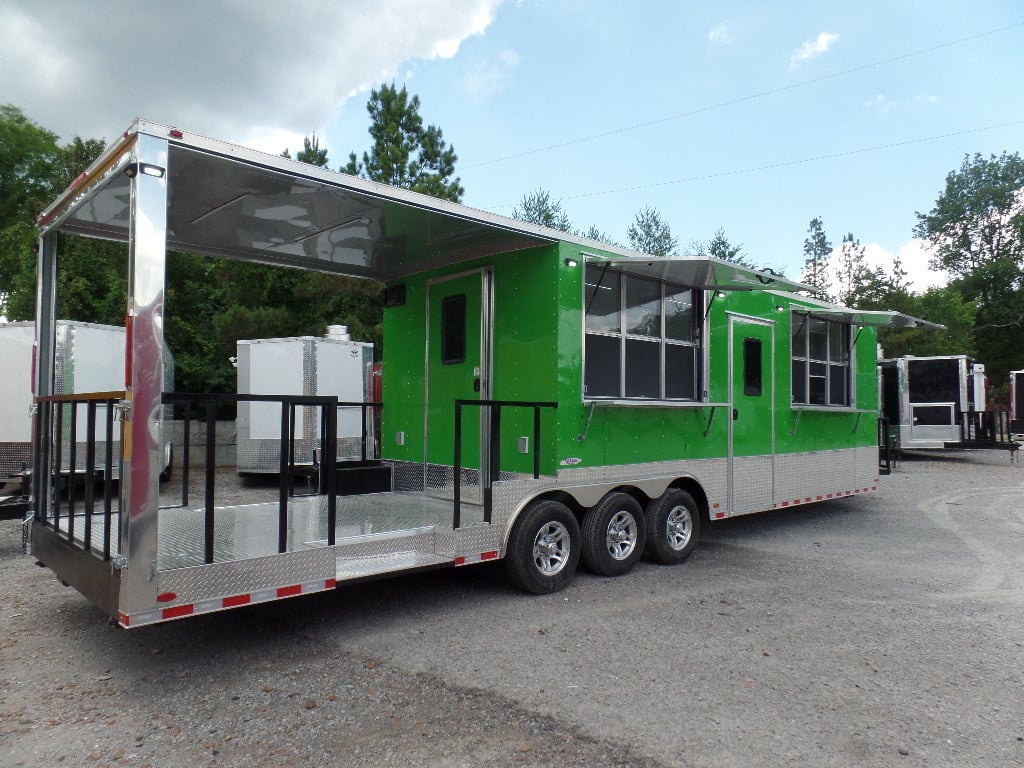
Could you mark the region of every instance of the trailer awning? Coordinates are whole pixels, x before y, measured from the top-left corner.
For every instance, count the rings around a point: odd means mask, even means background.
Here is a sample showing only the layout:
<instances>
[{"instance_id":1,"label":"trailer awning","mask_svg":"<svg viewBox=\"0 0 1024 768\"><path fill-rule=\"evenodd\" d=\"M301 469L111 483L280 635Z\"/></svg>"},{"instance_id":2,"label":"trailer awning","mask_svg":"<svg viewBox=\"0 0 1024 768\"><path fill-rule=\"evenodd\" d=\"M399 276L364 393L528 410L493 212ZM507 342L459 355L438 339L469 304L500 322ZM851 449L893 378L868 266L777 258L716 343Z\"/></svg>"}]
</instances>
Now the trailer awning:
<instances>
[{"instance_id":1,"label":"trailer awning","mask_svg":"<svg viewBox=\"0 0 1024 768\"><path fill-rule=\"evenodd\" d=\"M591 263L605 263L612 267L631 273L702 289L727 291L748 290L814 291L811 287L789 280L770 271L761 271L716 258L679 256L655 258L649 257L634 257L623 259L595 259Z\"/></svg>"},{"instance_id":2,"label":"trailer awning","mask_svg":"<svg viewBox=\"0 0 1024 768\"><path fill-rule=\"evenodd\" d=\"M862 310L841 308L822 308L810 310L809 315L823 319L834 320L862 326L916 328L936 330L945 330L946 326L921 319L898 312L890 311Z\"/></svg>"}]
</instances>

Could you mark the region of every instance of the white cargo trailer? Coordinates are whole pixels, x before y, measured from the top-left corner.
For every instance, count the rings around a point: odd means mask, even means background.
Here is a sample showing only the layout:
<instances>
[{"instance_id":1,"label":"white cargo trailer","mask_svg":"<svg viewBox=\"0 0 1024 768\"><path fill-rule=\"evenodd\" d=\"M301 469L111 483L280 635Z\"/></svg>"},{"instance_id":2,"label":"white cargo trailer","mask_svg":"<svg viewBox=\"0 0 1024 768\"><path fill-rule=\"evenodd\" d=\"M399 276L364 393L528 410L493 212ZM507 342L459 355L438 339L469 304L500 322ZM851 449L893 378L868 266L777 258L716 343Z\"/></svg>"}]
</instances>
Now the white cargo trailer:
<instances>
[{"instance_id":1,"label":"white cargo trailer","mask_svg":"<svg viewBox=\"0 0 1024 768\"><path fill-rule=\"evenodd\" d=\"M18 476L31 462L31 411L33 399L31 380L35 334L35 322L13 322L0 325L0 356L6 373L0 379L0 483ZM57 324L54 391L62 395L109 392L123 388L125 343L125 330L121 327L65 320L59 320ZM85 465L87 420L75 418L75 470L81 472ZM70 414L63 428L63 466L66 471L70 466L71 442ZM96 409L96 423L102 425L106 417L106 404L98 403ZM96 448L101 454L105 449L105 441L100 429ZM112 434L115 452L120 439L119 430L114 430Z\"/></svg>"},{"instance_id":2,"label":"white cargo trailer","mask_svg":"<svg viewBox=\"0 0 1024 768\"><path fill-rule=\"evenodd\" d=\"M339 403L366 403L366 384L373 361L373 343L352 341L345 326L329 326L327 336L239 340L236 347L237 389L239 394L272 395L278 394L337 397ZM271 474L280 472L281 410L279 403L241 400L238 404L236 428L237 432L237 470L239 474ZM293 465L301 471L303 467L311 470L318 465L321 429L319 408L307 405L296 407L292 429ZM364 410L361 406L339 407L337 418L337 458L358 460L363 453Z\"/></svg>"}]
</instances>

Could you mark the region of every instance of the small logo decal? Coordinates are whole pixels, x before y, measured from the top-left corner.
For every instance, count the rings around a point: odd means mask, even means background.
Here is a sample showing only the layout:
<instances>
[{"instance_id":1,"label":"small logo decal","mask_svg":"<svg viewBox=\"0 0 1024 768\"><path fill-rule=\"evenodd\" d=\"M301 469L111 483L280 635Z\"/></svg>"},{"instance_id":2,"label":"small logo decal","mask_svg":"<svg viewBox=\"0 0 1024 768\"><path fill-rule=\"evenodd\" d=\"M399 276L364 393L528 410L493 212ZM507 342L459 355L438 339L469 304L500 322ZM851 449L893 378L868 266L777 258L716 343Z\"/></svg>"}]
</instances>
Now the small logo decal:
<instances>
[{"instance_id":1,"label":"small logo decal","mask_svg":"<svg viewBox=\"0 0 1024 768\"><path fill-rule=\"evenodd\" d=\"M571 457L560 460L560 466L572 466L580 464L583 461L579 458L575 457Z\"/></svg>"}]
</instances>

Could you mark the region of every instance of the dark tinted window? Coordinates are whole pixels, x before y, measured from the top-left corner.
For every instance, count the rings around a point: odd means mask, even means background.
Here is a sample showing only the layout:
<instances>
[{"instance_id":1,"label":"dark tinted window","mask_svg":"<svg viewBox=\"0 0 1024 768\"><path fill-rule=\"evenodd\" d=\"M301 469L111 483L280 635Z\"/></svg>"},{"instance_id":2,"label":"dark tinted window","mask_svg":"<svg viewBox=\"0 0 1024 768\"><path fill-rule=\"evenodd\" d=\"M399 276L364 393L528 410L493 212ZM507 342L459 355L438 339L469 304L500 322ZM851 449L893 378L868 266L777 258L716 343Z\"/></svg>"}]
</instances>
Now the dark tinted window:
<instances>
[{"instance_id":1,"label":"dark tinted window","mask_svg":"<svg viewBox=\"0 0 1024 768\"><path fill-rule=\"evenodd\" d=\"M760 396L763 390L762 373L762 345L761 340L753 338L745 338L743 345L743 371L744 395L751 396Z\"/></svg>"},{"instance_id":2,"label":"dark tinted window","mask_svg":"<svg viewBox=\"0 0 1024 768\"><path fill-rule=\"evenodd\" d=\"M441 363L446 364L457 364L465 362L466 356L466 297L463 293L444 298L442 302L442 326Z\"/></svg>"}]
</instances>

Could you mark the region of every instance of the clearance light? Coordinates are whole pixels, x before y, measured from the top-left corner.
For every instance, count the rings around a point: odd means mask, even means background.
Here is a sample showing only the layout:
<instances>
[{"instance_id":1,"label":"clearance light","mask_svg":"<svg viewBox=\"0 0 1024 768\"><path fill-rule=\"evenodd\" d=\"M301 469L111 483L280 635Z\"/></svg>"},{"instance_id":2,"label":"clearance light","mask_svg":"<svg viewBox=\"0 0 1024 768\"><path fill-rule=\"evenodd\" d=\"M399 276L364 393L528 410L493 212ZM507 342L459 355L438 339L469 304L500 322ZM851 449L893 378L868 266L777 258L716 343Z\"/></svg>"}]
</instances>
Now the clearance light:
<instances>
[{"instance_id":1,"label":"clearance light","mask_svg":"<svg viewBox=\"0 0 1024 768\"><path fill-rule=\"evenodd\" d=\"M568 267L573 268L577 267L579 263L577 259L573 258L567 258L564 263Z\"/></svg>"},{"instance_id":2,"label":"clearance light","mask_svg":"<svg viewBox=\"0 0 1024 768\"><path fill-rule=\"evenodd\" d=\"M124 169L125 175L130 178L134 178L140 174L158 178L162 178L165 174L165 169L156 165L139 162L128 164Z\"/></svg>"}]
</instances>

